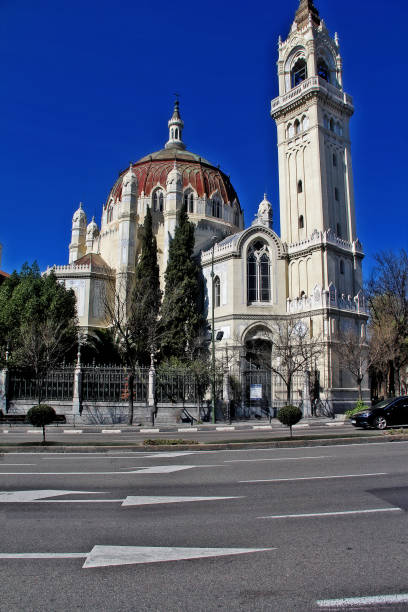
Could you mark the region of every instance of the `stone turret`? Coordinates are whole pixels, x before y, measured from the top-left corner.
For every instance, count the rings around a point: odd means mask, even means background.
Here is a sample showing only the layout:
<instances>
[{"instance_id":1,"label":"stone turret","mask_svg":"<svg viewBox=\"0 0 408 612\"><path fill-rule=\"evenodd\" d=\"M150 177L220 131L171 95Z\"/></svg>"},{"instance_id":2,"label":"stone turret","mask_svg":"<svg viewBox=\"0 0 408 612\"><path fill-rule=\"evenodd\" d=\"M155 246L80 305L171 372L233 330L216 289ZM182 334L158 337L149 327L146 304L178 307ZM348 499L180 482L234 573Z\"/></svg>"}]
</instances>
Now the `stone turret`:
<instances>
[{"instance_id":1,"label":"stone turret","mask_svg":"<svg viewBox=\"0 0 408 612\"><path fill-rule=\"evenodd\" d=\"M69 262L70 264L85 255L86 251L86 236L87 220L85 212L82 207L82 202L81 202L78 209L74 213L72 221L72 225L71 242L69 246Z\"/></svg>"},{"instance_id":2,"label":"stone turret","mask_svg":"<svg viewBox=\"0 0 408 612\"><path fill-rule=\"evenodd\" d=\"M92 221L88 225L86 231L86 253L95 253L98 251L98 247L99 229L95 221L95 217L92 217Z\"/></svg>"},{"instance_id":3,"label":"stone turret","mask_svg":"<svg viewBox=\"0 0 408 612\"><path fill-rule=\"evenodd\" d=\"M166 189L167 193L166 198L164 214L164 269L167 265L168 255L170 243L174 236L177 223L177 212L181 209L183 198L183 186L182 175L175 160L173 168L168 174L166 184Z\"/></svg>"}]
</instances>

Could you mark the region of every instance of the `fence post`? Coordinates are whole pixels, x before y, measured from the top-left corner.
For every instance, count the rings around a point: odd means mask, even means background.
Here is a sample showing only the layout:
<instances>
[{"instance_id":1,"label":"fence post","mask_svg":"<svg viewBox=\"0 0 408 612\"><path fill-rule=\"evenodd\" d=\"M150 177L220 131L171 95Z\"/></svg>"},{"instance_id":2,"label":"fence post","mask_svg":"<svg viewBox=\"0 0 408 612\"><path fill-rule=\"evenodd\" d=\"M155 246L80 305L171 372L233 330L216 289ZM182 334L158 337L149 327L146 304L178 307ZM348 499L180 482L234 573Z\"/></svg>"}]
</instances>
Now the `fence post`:
<instances>
[{"instance_id":1,"label":"fence post","mask_svg":"<svg viewBox=\"0 0 408 612\"><path fill-rule=\"evenodd\" d=\"M230 390L229 369L225 368L223 372L223 399L224 403L227 408L227 419L230 423L231 422L230 399Z\"/></svg>"},{"instance_id":2,"label":"fence post","mask_svg":"<svg viewBox=\"0 0 408 612\"><path fill-rule=\"evenodd\" d=\"M74 372L74 378L73 401L73 414L75 420L75 416L80 416L82 412L82 381L81 358L81 354L80 343L79 341L78 346L77 360Z\"/></svg>"},{"instance_id":3,"label":"fence post","mask_svg":"<svg viewBox=\"0 0 408 612\"><path fill-rule=\"evenodd\" d=\"M8 393L9 375L9 371L7 367L0 371L0 411L5 415L8 411Z\"/></svg>"},{"instance_id":4,"label":"fence post","mask_svg":"<svg viewBox=\"0 0 408 612\"><path fill-rule=\"evenodd\" d=\"M155 410L155 396L156 376L156 372L154 362L154 353L151 353L151 360L149 372L148 383L148 404L151 421L154 426Z\"/></svg>"},{"instance_id":5,"label":"fence post","mask_svg":"<svg viewBox=\"0 0 408 612\"><path fill-rule=\"evenodd\" d=\"M303 418L311 418L311 410L310 387L310 371L305 370L304 374L303 389Z\"/></svg>"}]
</instances>

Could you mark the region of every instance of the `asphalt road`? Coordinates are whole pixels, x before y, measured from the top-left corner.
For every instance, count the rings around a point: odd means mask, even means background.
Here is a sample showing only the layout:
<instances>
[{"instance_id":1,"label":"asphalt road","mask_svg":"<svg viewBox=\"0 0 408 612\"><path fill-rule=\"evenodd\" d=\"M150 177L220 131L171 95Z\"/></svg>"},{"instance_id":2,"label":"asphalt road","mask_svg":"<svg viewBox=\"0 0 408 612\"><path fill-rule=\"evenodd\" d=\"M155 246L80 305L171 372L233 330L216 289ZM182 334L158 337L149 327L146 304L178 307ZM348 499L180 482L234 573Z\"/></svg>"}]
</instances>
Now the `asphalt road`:
<instances>
[{"instance_id":1,"label":"asphalt road","mask_svg":"<svg viewBox=\"0 0 408 612\"><path fill-rule=\"evenodd\" d=\"M407 521L408 499L407 464L408 442L391 443L312 448L160 453L125 453L119 449L108 454L37 454L11 453L0 456L0 557L1 611L127 611L190 612L219 610L312 611L321 610L408 610L408 528Z\"/></svg>"}]
</instances>

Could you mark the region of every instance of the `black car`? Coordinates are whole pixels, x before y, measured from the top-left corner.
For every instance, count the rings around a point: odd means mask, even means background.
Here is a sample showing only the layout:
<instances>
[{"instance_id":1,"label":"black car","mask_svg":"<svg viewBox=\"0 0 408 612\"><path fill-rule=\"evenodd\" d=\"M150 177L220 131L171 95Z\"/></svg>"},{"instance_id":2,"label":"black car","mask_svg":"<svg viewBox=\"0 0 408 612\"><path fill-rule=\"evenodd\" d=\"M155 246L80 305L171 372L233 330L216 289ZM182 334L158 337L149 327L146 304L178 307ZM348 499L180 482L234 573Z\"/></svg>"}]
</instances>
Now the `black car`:
<instances>
[{"instance_id":1,"label":"black car","mask_svg":"<svg viewBox=\"0 0 408 612\"><path fill-rule=\"evenodd\" d=\"M393 398L382 401L372 407L355 414L351 419L351 423L356 427L364 427L362 428L372 427L383 430L390 426L408 426L408 396Z\"/></svg>"}]
</instances>

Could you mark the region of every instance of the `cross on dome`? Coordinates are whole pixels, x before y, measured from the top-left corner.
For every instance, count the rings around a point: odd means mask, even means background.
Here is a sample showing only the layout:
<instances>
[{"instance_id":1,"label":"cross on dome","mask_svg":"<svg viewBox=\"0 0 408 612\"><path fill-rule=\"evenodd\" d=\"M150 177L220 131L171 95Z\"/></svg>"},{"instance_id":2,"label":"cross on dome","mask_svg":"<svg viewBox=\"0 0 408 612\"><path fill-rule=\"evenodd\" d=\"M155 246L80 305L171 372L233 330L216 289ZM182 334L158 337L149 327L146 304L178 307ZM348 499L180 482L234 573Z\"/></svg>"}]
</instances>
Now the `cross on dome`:
<instances>
[{"instance_id":1,"label":"cross on dome","mask_svg":"<svg viewBox=\"0 0 408 612\"><path fill-rule=\"evenodd\" d=\"M171 148L182 149L183 151L186 147L182 140L182 131L184 127L184 123L180 117L179 108L178 93L175 101L174 106L173 114L171 118L168 123L169 131L169 139L165 146L166 149Z\"/></svg>"}]
</instances>

